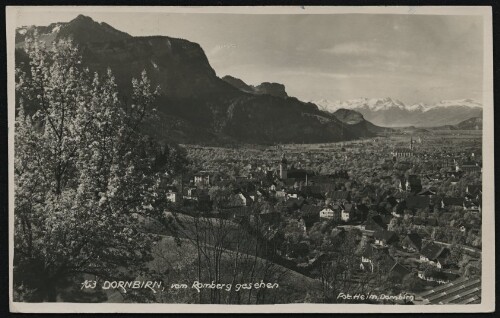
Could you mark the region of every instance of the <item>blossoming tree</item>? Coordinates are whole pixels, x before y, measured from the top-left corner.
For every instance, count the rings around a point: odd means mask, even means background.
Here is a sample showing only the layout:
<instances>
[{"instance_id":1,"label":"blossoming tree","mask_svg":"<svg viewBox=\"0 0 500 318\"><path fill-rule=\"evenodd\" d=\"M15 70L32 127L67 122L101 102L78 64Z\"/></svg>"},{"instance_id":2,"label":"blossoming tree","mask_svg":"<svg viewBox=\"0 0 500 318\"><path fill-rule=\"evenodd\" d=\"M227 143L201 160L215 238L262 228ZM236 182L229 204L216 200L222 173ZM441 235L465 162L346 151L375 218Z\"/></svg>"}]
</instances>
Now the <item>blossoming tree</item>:
<instances>
[{"instance_id":1,"label":"blossoming tree","mask_svg":"<svg viewBox=\"0 0 500 318\"><path fill-rule=\"evenodd\" d=\"M84 274L103 279L135 277L146 270L145 264L151 257L151 249L158 238L143 231L142 221L152 218L162 221L166 201L160 185L165 174L161 168L169 162L161 157L164 152L156 141L142 133L141 125L155 116L154 101L157 92L143 71L141 78L132 80L131 98L126 104L119 96L115 80L110 70L103 76L82 67L82 59L79 49L69 40L61 40L49 46L35 40L27 40L24 49L29 58L29 71L16 70L15 182L15 218L14 283L18 296L28 301L56 301L59 286L69 279L82 278Z\"/></svg>"}]
</instances>

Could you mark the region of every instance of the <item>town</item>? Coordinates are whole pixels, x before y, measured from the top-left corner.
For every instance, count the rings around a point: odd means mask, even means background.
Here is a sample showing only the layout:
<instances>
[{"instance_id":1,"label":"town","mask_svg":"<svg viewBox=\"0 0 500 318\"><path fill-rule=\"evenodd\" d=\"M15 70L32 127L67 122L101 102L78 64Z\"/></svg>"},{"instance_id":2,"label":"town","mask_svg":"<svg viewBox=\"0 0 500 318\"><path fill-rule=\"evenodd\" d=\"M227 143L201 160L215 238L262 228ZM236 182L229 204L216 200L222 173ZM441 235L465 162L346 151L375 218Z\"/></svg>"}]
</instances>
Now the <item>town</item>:
<instances>
[{"instance_id":1,"label":"town","mask_svg":"<svg viewBox=\"0 0 500 318\"><path fill-rule=\"evenodd\" d=\"M167 200L176 214L194 215L214 219L224 219L240 225L265 243L267 249L260 256L319 281L330 290L335 291L331 284L341 276L356 293L361 288L373 292L409 293L416 296L414 303L443 303L463 304L480 302L482 188L481 181L482 162L480 134L476 131L434 131L415 134L397 130L374 138L326 144L297 144L227 148L183 145L190 163L189 171L171 181L165 188ZM329 277L327 268L342 259L346 268L334 277ZM462 282L460 289L449 283L455 281ZM337 294L322 297L335 301ZM349 293L345 284L341 292Z\"/></svg>"},{"instance_id":2,"label":"town","mask_svg":"<svg viewBox=\"0 0 500 318\"><path fill-rule=\"evenodd\" d=\"M192 11L188 9L98 10L10 7L8 13L9 122L9 186L3 191L9 199L9 233L10 303L12 311L96 311L96 307L84 304L106 303L102 311L138 311L128 305L107 307L111 304L155 304L148 312L203 312L203 304L232 305L211 307L207 311L318 312L433 312L440 305L473 305L440 307L439 311L494 311L493 258L494 241L493 133L490 40L491 8L467 8L467 13L439 8L376 8L303 8L266 7L265 14L252 8ZM48 307L48 303L80 305Z\"/></svg>"}]
</instances>

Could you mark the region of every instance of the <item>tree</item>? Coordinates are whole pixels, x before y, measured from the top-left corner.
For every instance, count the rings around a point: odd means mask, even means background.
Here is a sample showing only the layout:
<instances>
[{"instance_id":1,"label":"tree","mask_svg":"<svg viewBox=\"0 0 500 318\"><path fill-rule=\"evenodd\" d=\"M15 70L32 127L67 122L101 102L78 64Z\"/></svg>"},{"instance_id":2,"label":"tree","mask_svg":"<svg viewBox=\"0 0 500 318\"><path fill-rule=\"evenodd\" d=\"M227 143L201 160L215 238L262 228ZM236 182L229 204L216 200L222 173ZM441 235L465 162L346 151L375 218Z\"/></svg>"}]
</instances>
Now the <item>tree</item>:
<instances>
[{"instance_id":1,"label":"tree","mask_svg":"<svg viewBox=\"0 0 500 318\"><path fill-rule=\"evenodd\" d=\"M30 72L16 71L16 95L19 107L16 119L15 152L15 202L14 287L33 290L30 301L56 301L59 286L66 280L89 274L106 279L134 278L144 270L145 262L151 259L151 249L157 239L143 230L142 221L152 217L163 221L164 195L158 188L164 175L163 165L155 160L161 148L152 138L141 134L141 126L154 115L153 102L157 93L144 72L140 79L132 80L131 104L125 104L119 99L114 77L109 70L103 77L82 67L79 49L69 40L61 40L48 47L34 40L27 40L25 49L30 61ZM121 266L126 266L126 270L117 270Z\"/></svg>"},{"instance_id":2,"label":"tree","mask_svg":"<svg viewBox=\"0 0 500 318\"><path fill-rule=\"evenodd\" d=\"M463 256L463 252L462 248L461 248L455 244L452 244L450 247L450 253L448 257L448 261L453 264L457 264L462 260Z\"/></svg>"},{"instance_id":3,"label":"tree","mask_svg":"<svg viewBox=\"0 0 500 318\"><path fill-rule=\"evenodd\" d=\"M191 296L186 302L208 303L219 304L223 303L232 304L252 304L282 302L280 294L281 290L269 291L261 289L238 289L236 285L251 284L262 281L276 283L282 286L286 280L289 270L274 263L264 257L269 249L271 243L249 233L247 228L228 219L220 218L212 218L199 213L188 217L179 217L176 225L182 237L178 246L182 250L181 255L190 250L188 259L179 270L177 265L172 266L177 260L173 261L165 259L156 264L155 270L163 276L172 270L176 275L169 275L173 282L180 281L191 281L206 282L216 284L230 284L232 288L223 290L219 289L203 289ZM158 300L165 302L172 302L174 295L167 293L160 293ZM260 228L262 224L255 224L256 228ZM163 250L160 254L167 252ZM255 222L259 222L257 217Z\"/></svg>"},{"instance_id":4,"label":"tree","mask_svg":"<svg viewBox=\"0 0 500 318\"><path fill-rule=\"evenodd\" d=\"M210 198L213 202L213 209L216 211L220 212L221 210L229 205L231 200L231 196L234 195L234 190L232 187L214 186L209 189L208 193L210 197Z\"/></svg>"},{"instance_id":5,"label":"tree","mask_svg":"<svg viewBox=\"0 0 500 318\"><path fill-rule=\"evenodd\" d=\"M422 280L418 278L415 274L416 273L412 273L407 275L403 278L402 283L403 289L408 291L417 293L423 291L425 287L425 285Z\"/></svg>"},{"instance_id":6,"label":"tree","mask_svg":"<svg viewBox=\"0 0 500 318\"><path fill-rule=\"evenodd\" d=\"M358 247L359 233L354 231L348 231L341 242L337 252L328 257L322 261L319 267L319 278L322 284L323 292L323 301L327 303L342 302L342 300L336 297L341 293L365 293L368 285L368 275L361 277L359 281L353 280L353 275L359 266L359 257L355 252Z\"/></svg>"}]
</instances>

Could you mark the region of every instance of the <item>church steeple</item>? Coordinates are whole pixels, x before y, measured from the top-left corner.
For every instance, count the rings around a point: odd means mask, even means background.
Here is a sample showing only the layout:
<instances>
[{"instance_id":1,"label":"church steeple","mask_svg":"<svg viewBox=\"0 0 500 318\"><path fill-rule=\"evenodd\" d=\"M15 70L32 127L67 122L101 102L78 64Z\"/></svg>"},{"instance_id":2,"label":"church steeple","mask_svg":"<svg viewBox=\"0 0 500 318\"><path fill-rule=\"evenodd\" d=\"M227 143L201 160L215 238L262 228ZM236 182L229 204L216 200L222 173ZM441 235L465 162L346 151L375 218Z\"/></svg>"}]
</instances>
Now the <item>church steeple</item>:
<instances>
[{"instance_id":1,"label":"church steeple","mask_svg":"<svg viewBox=\"0 0 500 318\"><path fill-rule=\"evenodd\" d=\"M413 139L411 135L410 146L410 150L413 150Z\"/></svg>"},{"instance_id":2,"label":"church steeple","mask_svg":"<svg viewBox=\"0 0 500 318\"><path fill-rule=\"evenodd\" d=\"M285 156L285 153L283 153L282 156L281 163L286 165L287 164L287 160Z\"/></svg>"},{"instance_id":3,"label":"church steeple","mask_svg":"<svg viewBox=\"0 0 500 318\"><path fill-rule=\"evenodd\" d=\"M280 162L280 177L282 180L287 179L287 160L285 156L285 153L283 153L282 156L282 158Z\"/></svg>"}]
</instances>

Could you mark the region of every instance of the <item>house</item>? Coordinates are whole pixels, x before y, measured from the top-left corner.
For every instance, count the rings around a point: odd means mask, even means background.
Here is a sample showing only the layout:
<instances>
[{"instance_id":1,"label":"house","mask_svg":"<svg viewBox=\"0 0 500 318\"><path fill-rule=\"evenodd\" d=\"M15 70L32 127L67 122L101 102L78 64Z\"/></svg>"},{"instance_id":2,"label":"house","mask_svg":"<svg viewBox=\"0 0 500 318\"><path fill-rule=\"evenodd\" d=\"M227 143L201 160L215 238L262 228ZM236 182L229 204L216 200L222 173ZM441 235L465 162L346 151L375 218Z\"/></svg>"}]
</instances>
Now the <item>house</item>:
<instances>
[{"instance_id":1,"label":"house","mask_svg":"<svg viewBox=\"0 0 500 318\"><path fill-rule=\"evenodd\" d=\"M373 247L369 244L367 244L363 250L362 253L361 258L360 269L366 271L373 272L374 267L373 264Z\"/></svg>"},{"instance_id":2,"label":"house","mask_svg":"<svg viewBox=\"0 0 500 318\"><path fill-rule=\"evenodd\" d=\"M480 185L467 185L466 188L466 194L473 196L481 195L482 193L482 186Z\"/></svg>"},{"instance_id":3,"label":"house","mask_svg":"<svg viewBox=\"0 0 500 318\"><path fill-rule=\"evenodd\" d=\"M431 197L435 195L437 193L431 189L424 189L417 194L423 196L427 196Z\"/></svg>"},{"instance_id":4,"label":"house","mask_svg":"<svg viewBox=\"0 0 500 318\"><path fill-rule=\"evenodd\" d=\"M395 205L393 209L392 215L396 217L402 217L406 208L406 201L402 200Z\"/></svg>"},{"instance_id":5,"label":"house","mask_svg":"<svg viewBox=\"0 0 500 318\"><path fill-rule=\"evenodd\" d=\"M390 256L389 251L386 247L380 247L369 244L366 244L363 249L361 256L361 260L360 267L361 270L369 271L373 272L374 268L377 266L388 264L392 264L395 260Z\"/></svg>"},{"instance_id":6,"label":"house","mask_svg":"<svg viewBox=\"0 0 500 318\"><path fill-rule=\"evenodd\" d=\"M332 206L330 205L324 208L320 211L320 218L333 219L335 218L335 212L337 211L334 211ZM339 216L339 213L337 213L337 216ZM339 212L338 210L337 212Z\"/></svg>"},{"instance_id":7,"label":"house","mask_svg":"<svg viewBox=\"0 0 500 318\"><path fill-rule=\"evenodd\" d=\"M480 167L479 163L471 161L467 161L469 162L464 162L460 165L457 165L456 167L456 171L471 172L481 172L482 170L481 165Z\"/></svg>"},{"instance_id":8,"label":"house","mask_svg":"<svg viewBox=\"0 0 500 318\"><path fill-rule=\"evenodd\" d=\"M404 178L400 179L399 184L399 190L401 191L405 191L409 192L418 193L422 190L422 187L420 178L416 175L409 175L407 180Z\"/></svg>"},{"instance_id":9,"label":"house","mask_svg":"<svg viewBox=\"0 0 500 318\"><path fill-rule=\"evenodd\" d=\"M291 190L293 191L289 191L286 195L286 198L287 200L292 199L297 199L299 197L299 193L297 191Z\"/></svg>"},{"instance_id":10,"label":"house","mask_svg":"<svg viewBox=\"0 0 500 318\"><path fill-rule=\"evenodd\" d=\"M184 199L189 200L197 201L198 199L198 193L200 192L202 192L197 189L198 188L192 187L185 189Z\"/></svg>"},{"instance_id":11,"label":"house","mask_svg":"<svg viewBox=\"0 0 500 318\"><path fill-rule=\"evenodd\" d=\"M281 199L285 199L287 194L287 190L284 188L281 189L276 191L275 194L276 198Z\"/></svg>"},{"instance_id":12,"label":"house","mask_svg":"<svg viewBox=\"0 0 500 318\"><path fill-rule=\"evenodd\" d=\"M400 283L401 283L405 276L406 276L411 273L411 270L397 262L390 268L389 273L389 278Z\"/></svg>"},{"instance_id":13,"label":"house","mask_svg":"<svg viewBox=\"0 0 500 318\"><path fill-rule=\"evenodd\" d=\"M413 150L409 148L395 148L391 153L394 158L411 157L414 155Z\"/></svg>"},{"instance_id":14,"label":"house","mask_svg":"<svg viewBox=\"0 0 500 318\"><path fill-rule=\"evenodd\" d=\"M321 188L321 186L315 186L307 186L302 187L301 192L301 194L309 198L312 198L320 200L325 200L325 195L324 197L325 190L324 192Z\"/></svg>"},{"instance_id":15,"label":"house","mask_svg":"<svg viewBox=\"0 0 500 318\"><path fill-rule=\"evenodd\" d=\"M446 208L459 207L463 207L464 201L462 198L452 197L446 197L441 200L441 208Z\"/></svg>"},{"instance_id":16,"label":"house","mask_svg":"<svg viewBox=\"0 0 500 318\"><path fill-rule=\"evenodd\" d=\"M423 196L416 195L412 196L408 196L405 200L406 204L406 208L413 211L421 210L425 210L428 211L430 206L431 201L429 197L427 196Z\"/></svg>"},{"instance_id":17,"label":"house","mask_svg":"<svg viewBox=\"0 0 500 318\"><path fill-rule=\"evenodd\" d=\"M466 201L463 203L464 211L472 213L477 214L481 212L481 205L477 202L470 201Z\"/></svg>"},{"instance_id":18,"label":"house","mask_svg":"<svg viewBox=\"0 0 500 318\"><path fill-rule=\"evenodd\" d=\"M449 181L451 185L456 185L460 180L460 179L454 176L451 177L447 180Z\"/></svg>"},{"instance_id":19,"label":"house","mask_svg":"<svg viewBox=\"0 0 500 318\"><path fill-rule=\"evenodd\" d=\"M409 193L405 191L400 191L395 193L394 192L393 196L398 203L402 202L407 197L409 196Z\"/></svg>"},{"instance_id":20,"label":"house","mask_svg":"<svg viewBox=\"0 0 500 318\"><path fill-rule=\"evenodd\" d=\"M456 158L444 158L440 161L441 167L446 168L451 168L456 166L457 164L457 162Z\"/></svg>"},{"instance_id":21,"label":"house","mask_svg":"<svg viewBox=\"0 0 500 318\"><path fill-rule=\"evenodd\" d=\"M463 174L462 173L461 171L450 170L452 171L446 171L444 172L444 176L447 178L454 178L459 177Z\"/></svg>"},{"instance_id":22,"label":"house","mask_svg":"<svg viewBox=\"0 0 500 318\"><path fill-rule=\"evenodd\" d=\"M346 191L339 190L335 191L329 191L326 196L328 200L329 199L333 202L339 203L343 203L350 202L351 198L351 193L350 191Z\"/></svg>"},{"instance_id":23,"label":"house","mask_svg":"<svg viewBox=\"0 0 500 318\"><path fill-rule=\"evenodd\" d=\"M195 174L193 177L193 181L196 185L197 184L205 186L209 186L211 183L210 174L206 172L202 172Z\"/></svg>"},{"instance_id":24,"label":"house","mask_svg":"<svg viewBox=\"0 0 500 318\"><path fill-rule=\"evenodd\" d=\"M374 241L375 239L375 244L379 246L385 247L394 243L398 241L398 238L396 233L392 231L382 230L380 231L375 231L373 235Z\"/></svg>"},{"instance_id":25,"label":"house","mask_svg":"<svg viewBox=\"0 0 500 318\"><path fill-rule=\"evenodd\" d=\"M230 196L228 206L235 207L239 207L250 206L253 202L252 198L246 193L238 190L235 193Z\"/></svg>"},{"instance_id":26,"label":"house","mask_svg":"<svg viewBox=\"0 0 500 318\"><path fill-rule=\"evenodd\" d=\"M166 199L168 202L175 203L180 203L182 199L182 194L178 192L176 188L174 187L168 187L167 190L166 195Z\"/></svg>"},{"instance_id":27,"label":"house","mask_svg":"<svg viewBox=\"0 0 500 318\"><path fill-rule=\"evenodd\" d=\"M480 185L470 185L466 187L466 200L481 200L482 198L482 186Z\"/></svg>"},{"instance_id":28,"label":"house","mask_svg":"<svg viewBox=\"0 0 500 318\"><path fill-rule=\"evenodd\" d=\"M356 209L354 205L352 204L347 204L347 203L343 205L341 212L341 220L345 222L347 222L354 218Z\"/></svg>"},{"instance_id":29,"label":"house","mask_svg":"<svg viewBox=\"0 0 500 318\"><path fill-rule=\"evenodd\" d=\"M305 200L301 198L299 199L291 199L286 201L285 205L289 211L294 211L301 208L302 208L303 204L304 206Z\"/></svg>"},{"instance_id":30,"label":"house","mask_svg":"<svg viewBox=\"0 0 500 318\"><path fill-rule=\"evenodd\" d=\"M308 219L309 218L318 218L320 215L321 208L317 206L313 205L304 204L300 209L301 215Z\"/></svg>"},{"instance_id":31,"label":"house","mask_svg":"<svg viewBox=\"0 0 500 318\"><path fill-rule=\"evenodd\" d=\"M426 274L424 271L418 271L417 275L420 279L431 282L435 282L442 285L445 284L449 283L451 281L455 280L460 277L456 274L454 274L449 272L435 271Z\"/></svg>"},{"instance_id":32,"label":"house","mask_svg":"<svg viewBox=\"0 0 500 318\"><path fill-rule=\"evenodd\" d=\"M365 230L372 231L377 231L386 230L387 226L380 215L373 215L375 216L367 217L369 218L365 221L364 228Z\"/></svg>"},{"instance_id":33,"label":"house","mask_svg":"<svg viewBox=\"0 0 500 318\"><path fill-rule=\"evenodd\" d=\"M445 259L449 254L449 249L436 243L430 242L420 251L420 261L425 262L429 264L434 265L439 268L442 268L445 263Z\"/></svg>"},{"instance_id":34,"label":"house","mask_svg":"<svg viewBox=\"0 0 500 318\"><path fill-rule=\"evenodd\" d=\"M420 251L420 250L422 246L422 240L420 236L416 233L410 233L405 236L401 243L403 249L410 252L415 252Z\"/></svg>"},{"instance_id":35,"label":"house","mask_svg":"<svg viewBox=\"0 0 500 318\"><path fill-rule=\"evenodd\" d=\"M297 181L303 181L306 186L308 185L308 181L310 177L314 174L312 171L308 171L303 169L297 169L292 166L288 171L287 174L288 178L292 178L296 180Z\"/></svg>"},{"instance_id":36,"label":"house","mask_svg":"<svg viewBox=\"0 0 500 318\"><path fill-rule=\"evenodd\" d=\"M258 189L249 193L248 194L253 201L255 202L259 202L263 200L268 198L269 196L268 192L263 189Z\"/></svg>"},{"instance_id":37,"label":"house","mask_svg":"<svg viewBox=\"0 0 500 318\"><path fill-rule=\"evenodd\" d=\"M409 175L408 178L408 180L406 180L406 191L416 193L420 192L422 189L421 181L419 177L416 175Z\"/></svg>"}]
</instances>

